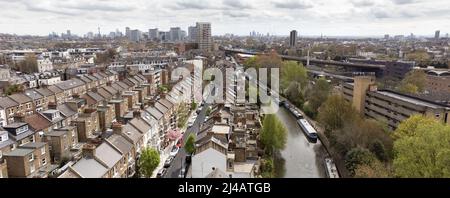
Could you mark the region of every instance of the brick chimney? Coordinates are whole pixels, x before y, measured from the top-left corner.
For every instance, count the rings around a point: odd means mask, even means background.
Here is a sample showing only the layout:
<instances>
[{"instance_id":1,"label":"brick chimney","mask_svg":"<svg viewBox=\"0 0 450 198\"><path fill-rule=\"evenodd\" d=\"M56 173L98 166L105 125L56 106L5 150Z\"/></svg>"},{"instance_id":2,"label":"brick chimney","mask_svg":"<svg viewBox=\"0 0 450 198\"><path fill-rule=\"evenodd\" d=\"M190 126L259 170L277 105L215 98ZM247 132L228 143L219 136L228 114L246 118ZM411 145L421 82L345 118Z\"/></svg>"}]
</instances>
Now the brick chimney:
<instances>
[{"instance_id":1,"label":"brick chimney","mask_svg":"<svg viewBox=\"0 0 450 198\"><path fill-rule=\"evenodd\" d=\"M82 153L83 157L90 158L94 158L95 154L95 149L96 149L95 145L91 144L87 144L83 145L82 149Z\"/></svg>"},{"instance_id":2,"label":"brick chimney","mask_svg":"<svg viewBox=\"0 0 450 198\"><path fill-rule=\"evenodd\" d=\"M121 133L122 135L123 129L123 125L120 123L116 122L112 124L113 133L116 134L120 135Z\"/></svg>"},{"instance_id":3,"label":"brick chimney","mask_svg":"<svg viewBox=\"0 0 450 198\"><path fill-rule=\"evenodd\" d=\"M152 100L150 100L149 99L148 104L150 107L154 107L156 102L155 101L153 98Z\"/></svg>"},{"instance_id":4,"label":"brick chimney","mask_svg":"<svg viewBox=\"0 0 450 198\"><path fill-rule=\"evenodd\" d=\"M133 110L133 118L139 118L140 120L141 116L141 112L139 110L135 110L134 112Z\"/></svg>"},{"instance_id":5,"label":"brick chimney","mask_svg":"<svg viewBox=\"0 0 450 198\"><path fill-rule=\"evenodd\" d=\"M49 102L48 105L48 109L51 109L56 110L57 108L57 103L55 102Z\"/></svg>"},{"instance_id":6,"label":"brick chimney","mask_svg":"<svg viewBox=\"0 0 450 198\"><path fill-rule=\"evenodd\" d=\"M93 113L94 112L98 110L92 108L88 108L86 109L85 109L84 113L89 114Z\"/></svg>"}]
</instances>

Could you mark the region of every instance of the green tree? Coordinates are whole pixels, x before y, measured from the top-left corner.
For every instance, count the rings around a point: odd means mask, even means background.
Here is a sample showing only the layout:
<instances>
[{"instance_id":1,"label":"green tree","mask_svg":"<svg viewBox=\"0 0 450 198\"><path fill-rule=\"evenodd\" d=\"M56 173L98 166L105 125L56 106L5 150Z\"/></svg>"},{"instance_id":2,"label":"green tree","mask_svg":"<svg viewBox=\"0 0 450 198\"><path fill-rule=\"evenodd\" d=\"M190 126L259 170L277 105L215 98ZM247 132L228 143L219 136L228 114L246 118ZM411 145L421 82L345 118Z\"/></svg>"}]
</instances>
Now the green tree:
<instances>
[{"instance_id":1,"label":"green tree","mask_svg":"<svg viewBox=\"0 0 450 198\"><path fill-rule=\"evenodd\" d=\"M21 85L16 84L14 85L8 86L5 91L6 96L7 95L11 95L15 93L22 92L24 89L25 88Z\"/></svg>"},{"instance_id":2,"label":"green tree","mask_svg":"<svg viewBox=\"0 0 450 198\"><path fill-rule=\"evenodd\" d=\"M195 151L195 137L192 133L188 138L185 144L184 148L189 155L193 154Z\"/></svg>"},{"instance_id":3,"label":"green tree","mask_svg":"<svg viewBox=\"0 0 450 198\"><path fill-rule=\"evenodd\" d=\"M266 114L263 122L263 126L260 138L265 148L266 153L271 154L276 150L279 150L284 148L287 140L287 134L286 129L284 126L275 115L271 114Z\"/></svg>"},{"instance_id":4,"label":"green tree","mask_svg":"<svg viewBox=\"0 0 450 198\"><path fill-rule=\"evenodd\" d=\"M342 96L338 95L330 95L324 103L319 109L318 117L318 121L324 126L326 130L330 131L344 127L344 123L354 119L358 116L357 112L350 103L345 100Z\"/></svg>"},{"instance_id":5,"label":"green tree","mask_svg":"<svg viewBox=\"0 0 450 198\"><path fill-rule=\"evenodd\" d=\"M281 77L280 81L281 89L284 90L288 88L291 84L292 83L298 83L299 86L300 84L300 89L304 89L308 83L307 72L306 68L301 64L296 63L298 62L292 61L286 61L282 63L281 72Z\"/></svg>"},{"instance_id":6,"label":"green tree","mask_svg":"<svg viewBox=\"0 0 450 198\"><path fill-rule=\"evenodd\" d=\"M345 166L352 176L355 174L355 171L359 165L369 165L375 161L376 159L374 155L368 150L364 148L360 147L356 147L351 150L346 154L345 159Z\"/></svg>"},{"instance_id":7,"label":"green tree","mask_svg":"<svg viewBox=\"0 0 450 198\"><path fill-rule=\"evenodd\" d=\"M273 178L274 176L274 163L272 158L268 157L261 159L261 176L264 178Z\"/></svg>"},{"instance_id":8,"label":"green tree","mask_svg":"<svg viewBox=\"0 0 450 198\"><path fill-rule=\"evenodd\" d=\"M415 61L418 65L425 66L429 64L431 60L431 58L429 54L426 51L422 50L417 50L417 51L409 53L406 55L406 59L411 61Z\"/></svg>"},{"instance_id":9,"label":"green tree","mask_svg":"<svg viewBox=\"0 0 450 198\"><path fill-rule=\"evenodd\" d=\"M290 84L284 92L286 97L295 105L298 107L302 108L305 101L305 99L304 94L300 85L300 83L296 82L291 82Z\"/></svg>"},{"instance_id":10,"label":"green tree","mask_svg":"<svg viewBox=\"0 0 450 198\"><path fill-rule=\"evenodd\" d=\"M308 100L310 105L314 112L318 113L317 112L319 108L327 99L330 93L330 89L331 89L330 85L325 78L322 78L318 79L313 87L310 91L308 95Z\"/></svg>"},{"instance_id":11,"label":"green tree","mask_svg":"<svg viewBox=\"0 0 450 198\"><path fill-rule=\"evenodd\" d=\"M365 119L360 117L356 117L345 122L343 128L338 130L333 131L332 135L332 139L336 140L336 144L339 144L337 150L343 154L355 147L360 147L368 149L376 155L380 160L385 161L390 159L390 154L392 151L392 139L386 130L386 127L381 123L375 120L369 119Z\"/></svg>"},{"instance_id":12,"label":"green tree","mask_svg":"<svg viewBox=\"0 0 450 198\"><path fill-rule=\"evenodd\" d=\"M193 101L191 104L191 110L196 110L198 105L197 104L197 103Z\"/></svg>"},{"instance_id":13,"label":"green tree","mask_svg":"<svg viewBox=\"0 0 450 198\"><path fill-rule=\"evenodd\" d=\"M405 93L410 93L414 94L417 93L422 92L425 90L427 79L426 73L424 71L420 70L413 70L409 72L408 72L405 77L400 83L397 89L399 91Z\"/></svg>"},{"instance_id":14,"label":"green tree","mask_svg":"<svg viewBox=\"0 0 450 198\"><path fill-rule=\"evenodd\" d=\"M379 140L376 140L372 142L369 149L377 158L378 160L383 161L387 161L389 158L387 151L383 143Z\"/></svg>"},{"instance_id":15,"label":"green tree","mask_svg":"<svg viewBox=\"0 0 450 198\"><path fill-rule=\"evenodd\" d=\"M419 93L419 91L418 87L410 83L406 83L406 84L401 83L399 87L397 89L399 92L409 94L415 94Z\"/></svg>"},{"instance_id":16,"label":"green tree","mask_svg":"<svg viewBox=\"0 0 450 198\"><path fill-rule=\"evenodd\" d=\"M258 68L257 62L257 58L255 55L254 57L248 58L244 63L244 65L243 63L245 69L252 68Z\"/></svg>"},{"instance_id":17,"label":"green tree","mask_svg":"<svg viewBox=\"0 0 450 198\"><path fill-rule=\"evenodd\" d=\"M416 115L401 123L395 132L398 139L394 143L395 158L393 163L396 176L408 178L446 178L450 177L450 126L444 124L432 118Z\"/></svg>"},{"instance_id":18,"label":"green tree","mask_svg":"<svg viewBox=\"0 0 450 198\"><path fill-rule=\"evenodd\" d=\"M152 148L147 148L143 150L139 161L140 173L146 177L148 178L152 176L154 170L156 169L160 162L160 157L159 152Z\"/></svg>"}]
</instances>

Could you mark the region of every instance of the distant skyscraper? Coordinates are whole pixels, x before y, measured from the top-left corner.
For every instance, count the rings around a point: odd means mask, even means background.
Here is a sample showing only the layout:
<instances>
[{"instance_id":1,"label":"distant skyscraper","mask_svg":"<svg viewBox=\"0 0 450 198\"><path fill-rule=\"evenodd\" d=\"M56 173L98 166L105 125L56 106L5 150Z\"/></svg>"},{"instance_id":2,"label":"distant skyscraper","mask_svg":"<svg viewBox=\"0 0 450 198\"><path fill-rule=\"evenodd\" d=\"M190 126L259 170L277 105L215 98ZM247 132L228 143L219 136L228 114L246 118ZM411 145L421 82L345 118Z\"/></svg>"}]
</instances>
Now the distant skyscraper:
<instances>
[{"instance_id":1,"label":"distant skyscraper","mask_svg":"<svg viewBox=\"0 0 450 198\"><path fill-rule=\"evenodd\" d=\"M141 39L141 32L138 30L130 30L130 34L129 32L130 35L129 40L133 41L134 42L139 42Z\"/></svg>"},{"instance_id":2,"label":"distant skyscraper","mask_svg":"<svg viewBox=\"0 0 450 198\"><path fill-rule=\"evenodd\" d=\"M94 33L92 32L88 32L86 37L89 39L93 39L94 37Z\"/></svg>"},{"instance_id":3,"label":"distant skyscraper","mask_svg":"<svg viewBox=\"0 0 450 198\"><path fill-rule=\"evenodd\" d=\"M181 29L178 27L172 27L174 28L170 28L170 40L173 41L180 41L182 36Z\"/></svg>"},{"instance_id":4,"label":"distant skyscraper","mask_svg":"<svg viewBox=\"0 0 450 198\"><path fill-rule=\"evenodd\" d=\"M440 37L440 30L437 30L435 33L435 39L439 39Z\"/></svg>"},{"instance_id":5,"label":"distant skyscraper","mask_svg":"<svg viewBox=\"0 0 450 198\"><path fill-rule=\"evenodd\" d=\"M197 28L194 26L190 26L188 29L188 40L192 41L196 41L197 37Z\"/></svg>"},{"instance_id":6,"label":"distant skyscraper","mask_svg":"<svg viewBox=\"0 0 450 198\"><path fill-rule=\"evenodd\" d=\"M385 34L384 37L384 39L387 39L385 40L389 39L390 35L389 34Z\"/></svg>"},{"instance_id":7,"label":"distant skyscraper","mask_svg":"<svg viewBox=\"0 0 450 198\"><path fill-rule=\"evenodd\" d=\"M128 38L130 38L130 28L128 27L126 27L125 36Z\"/></svg>"},{"instance_id":8,"label":"distant skyscraper","mask_svg":"<svg viewBox=\"0 0 450 198\"><path fill-rule=\"evenodd\" d=\"M118 37L122 37L123 36L122 32L121 32L117 29L116 28L115 36Z\"/></svg>"},{"instance_id":9,"label":"distant skyscraper","mask_svg":"<svg viewBox=\"0 0 450 198\"><path fill-rule=\"evenodd\" d=\"M295 47L297 43L297 32L298 31L294 30L290 32L290 47Z\"/></svg>"},{"instance_id":10,"label":"distant skyscraper","mask_svg":"<svg viewBox=\"0 0 450 198\"><path fill-rule=\"evenodd\" d=\"M153 29L149 29L149 39L151 40L155 40L159 38L159 32L157 28Z\"/></svg>"},{"instance_id":11,"label":"distant skyscraper","mask_svg":"<svg viewBox=\"0 0 450 198\"><path fill-rule=\"evenodd\" d=\"M199 49L202 50L210 51L212 48L211 26L211 23L205 22L197 22L196 26L197 32L197 41Z\"/></svg>"},{"instance_id":12,"label":"distant skyscraper","mask_svg":"<svg viewBox=\"0 0 450 198\"><path fill-rule=\"evenodd\" d=\"M185 39L187 35L186 31L182 30L181 31L181 40L184 40Z\"/></svg>"},{"instance_id":13,"label":"distant skyscraper","mask_svg":"<svg viewBox=\"0 0 450 198\"><path fill-rule=\"evenodd\" d=\"M68 29L66 35L67 33L67 37L71 37L71 31L69 30Z\"/></svg>"},{"instance_id":14,"label":"distant skyscraper","mask_svg":"<svg viewBox=\"0 0 450 198\"><path fill-rule=\"evenodd\" d=\"M114 32L110 32L108 37L114 39L116 37L116 33Z\"/></svg>"}]
</instances>

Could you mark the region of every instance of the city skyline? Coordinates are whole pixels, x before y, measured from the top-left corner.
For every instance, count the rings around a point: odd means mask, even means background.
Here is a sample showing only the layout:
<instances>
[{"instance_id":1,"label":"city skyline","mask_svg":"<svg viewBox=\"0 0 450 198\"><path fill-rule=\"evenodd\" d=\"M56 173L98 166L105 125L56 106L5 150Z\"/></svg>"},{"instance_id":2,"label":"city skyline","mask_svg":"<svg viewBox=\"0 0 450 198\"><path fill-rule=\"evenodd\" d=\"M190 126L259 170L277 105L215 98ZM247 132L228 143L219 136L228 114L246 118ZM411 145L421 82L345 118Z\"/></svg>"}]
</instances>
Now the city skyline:
<instances>
[{"instance_id":1,"label":"city skyline","mask_svg":"<svg viewBox=\"0 0 450 198\"><path fill-rule=\"evenodd\" d=\"M4 9L0 15L0 32L5 33L23 35L37 35L44 36L52 32L65 32L70 29L73 34L82 36L88 32L96 33L99 26L103 35L118 29L124 33L125 27L146 31L151 28L168 29L172 27L180 27L185 31L196 22L207 21L213 23L212 35L223 35L228 33L238 35L247 35L250 30L273 35L288 35L291 30L297 30L300 36L381 36L385 34L396 35L407 35L412 34L426 36L433 36L435 30L440 30L442 37L450 31L450 24L446 23L450 18L449 10L446 2L436 1L410 0L343 0L328 2L323 0L315 1L298 1L294 0L284 1L272 0L268 2L227 0L218 0L214 2L201 0L189 1L175 0L150 2L141 0L127 1L112 1L108 0L88 1L68 1L62 2L51 0L42 1L28 0L21 0L13 2L0 0L0 4Z\"/></svg>"}]
</instances>

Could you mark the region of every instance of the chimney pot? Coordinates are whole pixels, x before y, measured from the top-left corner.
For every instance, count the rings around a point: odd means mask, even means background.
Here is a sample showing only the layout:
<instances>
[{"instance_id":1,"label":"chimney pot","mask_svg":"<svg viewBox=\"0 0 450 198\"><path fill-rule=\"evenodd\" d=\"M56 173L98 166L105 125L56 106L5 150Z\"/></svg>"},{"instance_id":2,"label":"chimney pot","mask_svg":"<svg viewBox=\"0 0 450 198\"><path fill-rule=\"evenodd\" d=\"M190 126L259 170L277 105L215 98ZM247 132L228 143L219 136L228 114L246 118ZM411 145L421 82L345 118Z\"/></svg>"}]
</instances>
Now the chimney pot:
<instances>
[{"instance_id":1,"label":"chimney pot","mask_svg":"<svg viewBox=\"0 0 450 198\"><path fill-rule=\"evenodd\" d=\"M138 110L134 111L133 112L133 118L141 118L141 112Z\"/></svg>"},{"instance_id":2,"label":"chimney pot","mask_svg":"<svg viewBox=\"0 0 450 198\"><path fill-rule=\"evenodd\" d=\"M48 108L51 109L55 110L57 108L57 104L54 102L49 102L48 104Z\"/></svg>"},{"instance_id":3,"label":"chimney pot","mask_svg":"<svg viewBox=\"0 0 450 198\"><path fill-rule=\"evenodd\" d=\"M120 134L118 135L122 134L123 128L122 124L120 123L116 122L112 124L113 133L116 134Z\"/></svg>"},{"instance_id":4,"label":"chimney pot","mask_svg":"<svg viewBox=\"0 0 450 198\"><path fill-rule=\"evenodd\" d=\"M82 153L83 157L90 158L94 158L95 154L95 149L96 149L95 145L91 144L85 144L82 149Z\"/></svg>"}]
</instances>

